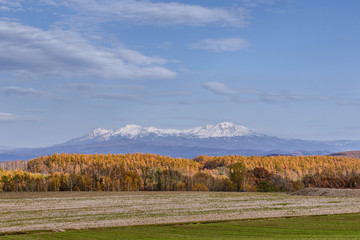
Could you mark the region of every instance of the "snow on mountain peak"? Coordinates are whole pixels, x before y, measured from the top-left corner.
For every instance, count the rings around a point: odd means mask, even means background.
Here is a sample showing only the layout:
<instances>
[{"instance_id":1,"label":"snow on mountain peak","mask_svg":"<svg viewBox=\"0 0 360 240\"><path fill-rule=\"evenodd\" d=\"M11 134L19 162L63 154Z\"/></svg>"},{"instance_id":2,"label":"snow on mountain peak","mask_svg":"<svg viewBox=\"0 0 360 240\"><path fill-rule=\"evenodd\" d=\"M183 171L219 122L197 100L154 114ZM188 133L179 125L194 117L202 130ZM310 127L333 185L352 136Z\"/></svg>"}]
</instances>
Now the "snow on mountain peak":
<instances>
[{"instance_id":1,"label":"snow on mountain peak","mask_svg":"<svg viewBox=\"0 0 360 240\"><path fill-rule=\"evenodd\" d=\"M182 130L172 129L160 129L153 127L142 127L138 125L126 125L126 126L116 130L109 130L102 128L98 128L90 132L83 137L75 140L82 142L88 140L93 140L100 141L109 140L113 137L125 137L130 139L152 135L159 136L170 136L192 138L202 138L225 137L246 136L255 135L256 133L243 126L239 125L229 122L224 122L214 125L209 125L187 129Z\"/></svg>"},{"instance_id":2,"label":"snow on mountain peak","mask_svg":"<svg viewBox=\"0 0 360 240\"><path fill-rule=\"evenodd\" d=\"M81 138L75 140L82 142L83 141L90 140L103 137L107 135L113 131L102 128L98 128L91 131Z\"/></svg>"},{"instance_id":3,"label":"snow on mountain peak","mask_svg":"<svg viewBox=\"0 0 360 240\"><path fill-rule=\"evenodd\" d=\"M116 136L120 135L121 136L125 136L131 138L137 137L142 135L143 129L141 126L137 125L126 125L126 126L117 130L113 131L112 136Z\"/></svg>"},{"instance_id":4,"label":"snow on mountain peak","mask_svg":"<svg viewBox=\"0 0 360 240\"><path fill-rule=\"evenodd\" d=\"M95 129L88 133L88 136L91 138L98 137L105 134L109 133L112 130L108 130L103 128L98 128L96 129Z\"/></svg>"},{"instance_id":5,"label":"snow on mountain peak","mask_svg":"<svg viewBox=\"0 0 360 240\"><path fill-rule=\"evenodd\" d=\"M229 137L242 136L251 135L255 133L253 132L247 128L240 125L237 125L233 123L229 122L223 122L216 125L207 125L203 127L202 127L196 131L194 133L195 136L200 138L219 137Z\"/></svg>"}]
</instances>

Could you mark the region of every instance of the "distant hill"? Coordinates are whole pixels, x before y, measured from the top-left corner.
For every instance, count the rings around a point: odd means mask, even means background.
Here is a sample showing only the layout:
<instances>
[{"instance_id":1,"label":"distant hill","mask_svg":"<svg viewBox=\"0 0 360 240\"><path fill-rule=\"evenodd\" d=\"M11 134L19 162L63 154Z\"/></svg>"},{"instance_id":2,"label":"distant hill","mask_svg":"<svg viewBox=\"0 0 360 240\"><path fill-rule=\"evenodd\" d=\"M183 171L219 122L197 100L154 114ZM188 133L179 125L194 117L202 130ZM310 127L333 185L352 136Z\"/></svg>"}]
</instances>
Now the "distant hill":
<instances>
[{"instance_id":1,"label":"distant hill","mask_svg":"<svg viewBox=\"0 0 360 240\"><path fill-rule=\"evenodd\" d=\"M89 132L81 137L73 139L63 143L42 148L0 149L0 161L15 160L25 160L37 157L43 155L51 155L54 153L74 153L91 154L100 153L104 154L111 153L115 154L136 153L149 153L175 157L193 158L200 155L216 156L233 155L253 156L280 155L327 155L336 152L350 151L360 149L360 141L350 140L326 141L321 141L294 139L286 139L255 132L243 126L228 122L225 122L214 125L207 125L183 130L171 129L161 129L153 127L144 127L136 125L127 125L119 129L109 130L103 128L99 128Z\"/></svg>"},{"instance_id":2,"label":"distant hill","mask_svg":"<svg viewBox=\"0 0 360 240\"><path fill-rule=\"evenodd\" d=\"M360 159L360 151L346 151L344 152L333 153L329 155L331 156L333 156L348 157L356 158Z\"/></svg>"}]
</instances>

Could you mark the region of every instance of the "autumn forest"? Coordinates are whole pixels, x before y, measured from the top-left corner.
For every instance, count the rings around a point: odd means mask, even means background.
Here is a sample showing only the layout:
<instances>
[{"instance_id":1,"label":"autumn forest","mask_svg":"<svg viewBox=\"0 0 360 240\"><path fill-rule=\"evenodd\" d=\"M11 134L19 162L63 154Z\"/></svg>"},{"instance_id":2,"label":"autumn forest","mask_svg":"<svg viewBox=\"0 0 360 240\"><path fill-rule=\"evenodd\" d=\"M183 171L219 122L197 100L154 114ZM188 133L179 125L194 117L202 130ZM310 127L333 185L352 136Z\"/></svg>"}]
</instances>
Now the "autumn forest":
<instances>
[{"instance_id":1,"label":"autumn forest","mask_svg":"<svg viewBox=\"0 0 360 240\"><path fill-rule=\"evenodd\" d=\"M96 154L92 155L84 154L62 154L43 156L27 161L14 161L0 163L0 192L37 191L168 191L282 191L290 192L299 190L306 187L355 188L360 188L360 159L346 157L324 156L224 156L220 157L200 156L193 159L175 158L151 154L127 154L123 155L107 154Z\"/></svg>"}]
</instances>

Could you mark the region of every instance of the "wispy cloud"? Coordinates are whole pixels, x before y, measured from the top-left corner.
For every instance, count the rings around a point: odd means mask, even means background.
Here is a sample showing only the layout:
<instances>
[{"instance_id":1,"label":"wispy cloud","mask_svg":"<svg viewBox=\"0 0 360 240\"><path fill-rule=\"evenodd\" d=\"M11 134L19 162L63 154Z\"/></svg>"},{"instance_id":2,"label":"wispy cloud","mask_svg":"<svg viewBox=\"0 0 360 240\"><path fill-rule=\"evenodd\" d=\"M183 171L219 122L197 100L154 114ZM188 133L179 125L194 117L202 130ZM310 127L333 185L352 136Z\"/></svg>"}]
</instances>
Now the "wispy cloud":
<instances>
[{"instance_id":1,"label":"wispy cloud","mask_svg":"<svg viewBox=\"0 0 360 240\"><path fill-rule=\"evenodd\" d=\"M90 91L109 90L140 90L147 89L147 87L143 85L129 84L103 84L85 83L73 83L69 84L61 85L56 85L56 88L75 89L75 90L84 91Z\"/></svg>"},{"instance_id":2,"label":"wispy cloud","mask_svg":"<svg viewBox=\"0 0 360 240\"><path fill-rule=\"evenodd\" d=\"M231 9L233 10L216 7L208 7L192 4L186 4L175 2L163 2L127 0L117 1L119 0L109 0L105 1L95 0L55 0L47 2L53 5L56 4L70 8L77 12L77 17L69 20L74 23L77 22L81 24L92 23L112 22L116 21L147 25L168 26L175 25L198 26L213 24L223 25L237 27L243 27L247 26L247 13L243 8Z\"/></svg>"},{"instance_id":3,"label":"wispy cloud","mask_svg":"<svg viewBox=\"0 0 360 240\"><path fill-rule=\"evenodd\" d=\"M273 104L282 103L295 102L314 101L325 101L330 99L330 98L326 96L306 95L293 95L290 94L286 95L267 95L259 96L259 100L266 103L275 103Z\"/></svg>"},{"instance_id":4,"label":"wispy cloud","mask_svg":"<svg viewBox=\"0 0 360 240\"><path fill-rule=\"evenodd\" d=\"M196 93L192 91L175 90L177 91L162 91L154 92L150 92L147 94L154 96L184 96L194 95Z\"/></svg>"},{"instance_id":5,"label":"wispy cloud","mask_svg":"<svg viewBox=\"0 0 360 240\"><path fill-rule=\"evenodd\" d=\"M39 119L35 117L31 116L23 116L15 114L9 113L0 112L0 123L10 123L14 122L29 121L39 121Z\"/></svg>"},{"instance_id":6,"label":"wispy cloud","mask_svg":"<svg viewBox=\"0 0 360 240\"><path fill-rule=\"evenodd\" d=\"M119 100L131 102L135 102L143 104L153 104L155 103L147 99L142 95L132 94L113 93L102 93L104 94L99 94L94 97L99 98L113 100Z\"/></svg>"},{"instance_id":7,"label":"wispy cloud","mask_svg":"<svg viewBox=\"0 0 360 240\"><path fill-rule=\"evenodd\" d=\"M355 106L360 107L360 99L347 99L341 98L343 99L338 99L337 104L343 106Z\"/></svg>"},{"instance_id":8,"label":"wispy cloud","mask_svg":"<svg viewBox=\"0 0 360 240\"><path fill-rule=\"evenodd\" d=\"M126 79L151 78L172 78L177 75L175 72L157 65L164 64L167 60L157 57L147 57L136 51L130 50L123 47L111 48L98 47L90 43L80 35L71 31L44 31L40 29L14 22L0 21L0 71L20 74L30 76L48 76L60 78L73 78L80 77Z\"/></svg>"},{"instance_id":9,"label":"wispy cloud","mask_svg":"<svg viewBox=\"0 0 360 240\"><path fill-rule=\"evenodd\" d=\"M119 100L138 103L145 104L165 104L169 103L169 99L180 98L186 96L191 96L196 94L196 92L189 90L167 90L161 91L161 90L142 85L130 84L105 84L83 83L69 83L71 84L59 85L54 85L53 87L61 91L79 91L79 94L83 94L90 98L95 98L119 101Z\"/></svg>"},{"instance_id":10,"label":"wispy cloud","mask_svg":"<svg viewBox=\"0 0 360 240\"><path fill-rule=\"evenodd\" d=\"M184 99L176 101L177 104L186 105L202 104L206 105L207 104L222 104L226 103L223 101L211 100L195 99L194 99Z\"/></svg>"},{"instance_id":11,"label":"wispy cloud","mask_svg":"<svg viewBox=\"0 0 360 240\"><path fill-rule=\"evenodd\" d=\"M262 91L255 89L241 88L243 89L234 88L230 87L223 83L219 82L206 82L202 84L202 87L216 94L231 96L242 94L259 95L263 94L262 93Z\"/></svg>"},{"instance_id":12,"label":"wispy cloud","mask_svg":"<svg viewBox=\"0 0 360 240\"><path fill-rule=\"evenodd\" d=\"M3 11L10 11L10 8L5 6L0 6L0 12Z\"/></svg>"},{"instance_id":13,"label":"wispy cloud","mask_svg":"<svg viewBox=\"0 0 360 240\"><path fill-rule=\"evenodd\" d=\"M54 95L50 93L38 90L31 88L23 88L15 86L9 86L7 87L0 87L0 95L7 96L11 96L30 97L39 97L46 98L58 101L64 102L69 101L68 99L58 96Z\"/></svg>"},{"instance_id":14,"label":"wispy cloud","mask_svg":"<svg viewBox=\"0 0 360 240\"><path fill-rule=\"evenodd\" d=\"M13 86L9 86L11 87L0 87L0 95L13 96L34 96L43 95L44 93L38 90L31 88L24 88Z\"/></svg>"},{"instance_id":15,"label":"wispy cloud","mask_svg":"<svg viewBox=\"0 0 360 240\"><path fill-rule=\"evenodd\" d=\"M139 92L139 91L132 93L126 92L128 93L120 92L105 92L98 94L95 95L96 98L99 98L113 100L122 100L126 101L139 103L144 104L165 104L169 103L169 98L176 97L190 96L195 94L195 92L191 91L185 91L181 90L171 91L172 90L166 91L153 91L145 90L147 91L143 91Z\"/></svg>"},{"instance_id":16,"label":"wispy cloud","mask_svg":"<svg viewBox=\"0 0 360 240\"><path fill-rule=\"evenodd\" d=\"M238 37L234 38L230 38L214 39L204 39L199 41L195 43L189 44L189 47L194 49L198 49L207 50L215 52L232 51L237 51L251 46L250 42L242 38Z\"/></svg>"},{"instance_id":17,"label":"wispy cloud","mask_svg":"<svg viewBox=\"0 0 360 240\"><path fill-rule=\"evenodd\" d=\"M160 44L157 46L157 48L162 49L170 49L172 47L172 43L170 42L164 42Z\"/></svg>"},{"instance_id":18,"label":"wispy cloud","mask_svg":"<svg viewBox=\"0 0 360 240\"><path fill-rule=\"evenodd\" d=\"M273 5L277 3L279 1L277 0L242 0L242 5L248 7L255 7L263 5Z\"/></svg>"},{"instance_id":19,"label":"wispy cloud","mask_svg":"<svg viewBox=\"0 0 360 240\"><path fill-rule=\"evenodd\" d=\"M22 10L22 0L0 0L0 11L13 11Z\"/></svg>"},{"instance_id":20,"label":"wispy cloud","mask_svg":"<svg viewBox=\"0 0 360 240\"><path fill-rule=\"evenodd\" d=\"M42 109L32 108L28 108L24 109L26 112L35 113L45 113L46 111Z\"/></svg>"},{"instance_id":21,"label":"wispy cloud","mask_svg":"<svg viewBox=\"0 0 360 240\"><path fill-rule=\"evenodd\" d=\"M259 102L271 104L285 104L293 102L312 102L327 101L331 101L340 105L341 99L333 97L318 95L308 95L286 94L280 94L276 95L267 93L263 91L255 89L237 88L231 87L223 83L217 82L207 82L202 84L203 87L208 90L215 94L222 95L230 97L231 101L238 103L252 103Z\"/></svg>"},{"instance_id":22,"label":"wispy cloud","mask_svg":"<svg viewBox=\"0 0 360 240\"><path fill-rule=\"evenodd\" d=\"M202 84L202 86L208 90L216 94L225 95L234 95L238 93L237 91L232 88L231 88L224 84L219 82L207 82Z\"/></svg>"},{"instance_id":23,"label":"wispy cloud","mask_svg":"<svg viewBox=\"0 0 360 240\"><path fill-rule=\"evenodd\" d=\"M286 14L289 10L290 9L296 6L296 1L292 0L243 0L241 5L245 8L249 8L249 9L257 7L262 7L267 11L273 13L283 15L281 14Z\"/></svg>"}]
</instances>

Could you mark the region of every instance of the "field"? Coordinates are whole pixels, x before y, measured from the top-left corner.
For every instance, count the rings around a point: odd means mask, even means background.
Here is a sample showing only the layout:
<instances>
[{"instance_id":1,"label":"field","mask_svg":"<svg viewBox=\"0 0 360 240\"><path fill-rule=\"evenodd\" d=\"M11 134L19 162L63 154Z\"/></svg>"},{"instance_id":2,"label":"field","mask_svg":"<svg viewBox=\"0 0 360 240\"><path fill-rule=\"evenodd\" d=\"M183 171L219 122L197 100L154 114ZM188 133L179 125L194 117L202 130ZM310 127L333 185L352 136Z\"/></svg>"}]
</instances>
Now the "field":
<instances>
[{"instance_id":1,"label":"field","mask_svg":"<svg viewBox=\"0 0 360 240\"><path fill-rule=\"evenodd\" d=\"M360 239L359 214L345 214L343 215L317 216L310 216L286 218L261 219L229 221L225 222L203 223L177 224L136 226L112 228L83 230L71 230L64 232L45 232L25 234L17 234L4 236L0 236L0 239L9 240L25 239L29 240L36 239L69 239L76 240L85 239L89 240L96 239Z\"/></svg>"},{"instance_id":2,"label":"field","mask_svg":"<svg viewBox=\"0 0 360 240\"><path fill-rule=\"evenodd\" d=\"M127 226L154 224L163 224L193 222L247 219L315 215L349 213L360 213L360 198L354 197L299 196L279 193L193 192L46 192L36 193L0 193L0 233L5 233L29 231L61 231L67 229L73 229L78 230L92 228Z\"/></svg>"}]
</instances>

